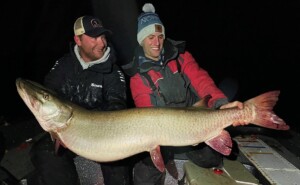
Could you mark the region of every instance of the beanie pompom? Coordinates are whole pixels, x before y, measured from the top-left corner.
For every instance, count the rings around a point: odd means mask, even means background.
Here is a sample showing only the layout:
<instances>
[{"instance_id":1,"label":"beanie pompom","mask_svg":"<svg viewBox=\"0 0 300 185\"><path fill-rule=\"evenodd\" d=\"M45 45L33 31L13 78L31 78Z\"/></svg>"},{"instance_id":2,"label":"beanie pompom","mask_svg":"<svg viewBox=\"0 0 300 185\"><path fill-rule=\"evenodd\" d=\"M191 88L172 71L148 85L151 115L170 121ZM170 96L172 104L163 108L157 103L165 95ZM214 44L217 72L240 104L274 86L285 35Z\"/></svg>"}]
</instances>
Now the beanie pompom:
<instances>
[{"instance_id":1,"label":"beanie pompom","mask_svg":"<svg viewBox=\"0 0 300 185\"><path fill-rule=\"evenodd\" d=\"M153 5L151 3L148 3L144 4L144 5L142 9L145 13L148 12L150 12L155 13L155 9Z\"/></svg>"}]
</instances>

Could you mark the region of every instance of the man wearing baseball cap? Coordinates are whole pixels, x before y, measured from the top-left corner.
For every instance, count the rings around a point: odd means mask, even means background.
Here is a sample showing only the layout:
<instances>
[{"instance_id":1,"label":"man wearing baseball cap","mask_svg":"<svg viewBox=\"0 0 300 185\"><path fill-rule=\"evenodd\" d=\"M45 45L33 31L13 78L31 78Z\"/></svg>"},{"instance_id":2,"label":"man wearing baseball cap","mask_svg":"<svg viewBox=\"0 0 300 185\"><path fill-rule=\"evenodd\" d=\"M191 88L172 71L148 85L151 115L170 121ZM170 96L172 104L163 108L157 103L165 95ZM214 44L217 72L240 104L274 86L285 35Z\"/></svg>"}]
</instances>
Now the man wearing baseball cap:
<instances>
[{"instance_id":1,"label":"man wearing baseball cap","mask_svg":"<svg viewBox=\"0 0 300 185\"><path fill-rule=\"evenodd\" d=\"M101 21L96 17L87 15L78 18L74 24L74 41L70 45L70 51L62 57L57 60L54 65L44 79L44 85L58 93L61 97L87 109L91 110L106 111L118 110L126 108L126 86L124 76L120 68L116 64L118 60L114 49L107 39L108 35L113 33L104 27ZM100 164L90 160L85 166L75 166L73 159L79 157L66 148L60 147L57 155L54 151L54 144L50 138L49 134L47 134L32 146L31 158L36 168L36 177L31 179L38 182L28 184L67 185L74 185L79 184L79 180L76 167L90 172L93 167L87 164L100 165ZM101 163L101 169L103 174L105 185L115 185L119 184L130 185L129 170L126 160L122 160L117 162ZM86 179L92 179L99 176L95 170L93 173L87 174ZM97 184L100 182L94 182L91 184ZM82 181L81 184L87 184Z\"/></svg>"},{"instance_id":2,"label":"man wearing baseball cap","mask_svg":"<svg viewBox=\"0 0 300 185\"><path fill-rule=\"evenodd\" d=\"M89 36L92 37L97 37L103 34L111 33L111 31L103 27L102 23L99 19L92 16L82 16L77 19L74 24L74 35L80 35L84 34Z\"/></svg>"}]
</instances>

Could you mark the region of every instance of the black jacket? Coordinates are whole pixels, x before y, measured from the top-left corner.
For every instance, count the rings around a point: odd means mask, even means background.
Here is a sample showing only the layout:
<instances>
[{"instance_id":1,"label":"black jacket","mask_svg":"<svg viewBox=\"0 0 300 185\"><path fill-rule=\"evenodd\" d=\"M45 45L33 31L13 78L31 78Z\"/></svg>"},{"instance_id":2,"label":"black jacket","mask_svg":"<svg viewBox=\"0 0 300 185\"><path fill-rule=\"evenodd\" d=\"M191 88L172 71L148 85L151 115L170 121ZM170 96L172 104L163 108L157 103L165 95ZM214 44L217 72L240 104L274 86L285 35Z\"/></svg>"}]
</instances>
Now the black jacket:
<instances>
[{"instance_id":1,"label":"black jacket","mask_svg":"<svg viewBox=\"0 0 300 185\"><path fill-rule=\"evenodd\" d=\"M57 60L53 67L45 77L44 81L44 85L58 93L62 97L67 99L79 105L88 109L105 110L114 110L126 108L126 84L123 72L121 70L116 64L116 60L117 60L115 52L112 46L110 46L111 49L109 58L106 62L94 65L84 70L77 58L74 52L74 44L71 44L69 53Z\"/></svg>"}]
</instances>

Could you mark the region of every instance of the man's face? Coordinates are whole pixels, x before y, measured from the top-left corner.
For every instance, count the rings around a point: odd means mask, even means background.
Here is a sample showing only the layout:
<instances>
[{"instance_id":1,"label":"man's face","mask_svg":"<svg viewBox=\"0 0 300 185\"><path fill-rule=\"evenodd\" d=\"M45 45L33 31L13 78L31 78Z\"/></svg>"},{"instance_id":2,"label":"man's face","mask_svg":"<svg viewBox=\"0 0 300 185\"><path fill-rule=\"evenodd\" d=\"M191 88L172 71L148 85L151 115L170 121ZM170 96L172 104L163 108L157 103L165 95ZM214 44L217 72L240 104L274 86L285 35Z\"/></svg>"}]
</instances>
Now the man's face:
<instances>
[{"instance_id":1,"label":"man's face","mask_svg":"<svg viewBox=\"0 0 300 185\"><path fill-rule=\"evenodd\" d=\"M105 35L103 34L97 37L91 37L84 34L80 36L75 36L74 39L76 43L80 49L80 54L83 60L86 62L94 61L100 59L104 54L107 48L107 41Z\"/></svg>"},{"instance_id":2,"label":"man's face","mask_svg":"<svg viewBox=\"0 0 300 185\"><path fill-rule=\"evenodd\" d=\"M144 49L145 56L155 61L157 61L159 60L161 51L162 51L164 39L164 35L162 33L156 32L152 34L151 34L144 39L142 43L143 51Z\"/></svg>"}]
</instances>

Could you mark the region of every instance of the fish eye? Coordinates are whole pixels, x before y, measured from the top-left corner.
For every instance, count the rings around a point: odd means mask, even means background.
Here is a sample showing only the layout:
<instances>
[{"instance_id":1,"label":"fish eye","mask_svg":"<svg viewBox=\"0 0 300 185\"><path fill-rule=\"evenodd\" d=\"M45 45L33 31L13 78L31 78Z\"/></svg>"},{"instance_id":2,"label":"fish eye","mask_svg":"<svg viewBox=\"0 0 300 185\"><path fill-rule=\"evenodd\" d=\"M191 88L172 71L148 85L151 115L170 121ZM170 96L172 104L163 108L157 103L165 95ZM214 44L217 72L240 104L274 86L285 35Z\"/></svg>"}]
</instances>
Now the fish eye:
<instances>
[{"instance_id":1,"label":"fish eye","mask_svg":"<svg viewBox=\"0 0 300 185\"><path fill-rule=\"evenodd\" d=\"M49 100L49 94L45 93L44 95L43 93L43 97L45 100Z\"/></svg>"}]
</instances>

